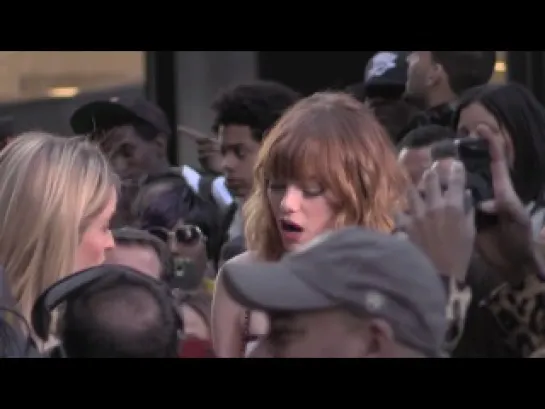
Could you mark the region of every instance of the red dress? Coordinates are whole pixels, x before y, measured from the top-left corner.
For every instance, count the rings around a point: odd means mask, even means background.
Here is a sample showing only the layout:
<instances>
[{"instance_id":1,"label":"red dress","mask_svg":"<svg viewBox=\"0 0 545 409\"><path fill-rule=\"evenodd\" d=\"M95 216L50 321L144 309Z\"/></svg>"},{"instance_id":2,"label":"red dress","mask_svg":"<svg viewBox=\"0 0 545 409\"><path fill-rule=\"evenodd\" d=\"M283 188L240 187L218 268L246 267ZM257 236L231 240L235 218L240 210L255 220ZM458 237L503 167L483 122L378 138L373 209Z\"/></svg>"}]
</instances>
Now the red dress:
<instances>
[{"instance_id":1,"label":"red dress","mask_svg":"<svg viewBox=\"0 0 545 409\"><path fill-rule=\"evenodd\" d=\"M204 340L194 337L189 337L180 341L179 345L178 354L178 358L215 358L212 346L210 341Z\"/></svg>"}]
</instances>

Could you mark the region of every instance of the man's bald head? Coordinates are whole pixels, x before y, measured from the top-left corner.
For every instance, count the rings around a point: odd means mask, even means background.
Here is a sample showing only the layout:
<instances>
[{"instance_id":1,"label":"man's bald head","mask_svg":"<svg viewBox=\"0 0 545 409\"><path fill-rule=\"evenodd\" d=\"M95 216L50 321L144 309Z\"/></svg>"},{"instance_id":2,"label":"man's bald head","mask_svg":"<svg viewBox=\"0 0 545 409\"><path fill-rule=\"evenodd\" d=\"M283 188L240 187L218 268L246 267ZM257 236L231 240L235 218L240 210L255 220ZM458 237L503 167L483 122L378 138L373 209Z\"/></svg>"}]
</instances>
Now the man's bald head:
<instances>
[{"instance_id":1,"label":"man's bald head","mask_svg":"<svg viewBox=\"0 0 545 409\"><path fill-rule=\"evenodd\" d=\"M101 280L85 289L67 304L63 322L62 335L63 346L67 356L72 357L104 358L108 357L143 358L164 358L177 356L177 334L179 322L167 291L162 289L158 281L156 286L150 279L134 280L124 276L111 279Z\"/></svg>"}]
</instances>

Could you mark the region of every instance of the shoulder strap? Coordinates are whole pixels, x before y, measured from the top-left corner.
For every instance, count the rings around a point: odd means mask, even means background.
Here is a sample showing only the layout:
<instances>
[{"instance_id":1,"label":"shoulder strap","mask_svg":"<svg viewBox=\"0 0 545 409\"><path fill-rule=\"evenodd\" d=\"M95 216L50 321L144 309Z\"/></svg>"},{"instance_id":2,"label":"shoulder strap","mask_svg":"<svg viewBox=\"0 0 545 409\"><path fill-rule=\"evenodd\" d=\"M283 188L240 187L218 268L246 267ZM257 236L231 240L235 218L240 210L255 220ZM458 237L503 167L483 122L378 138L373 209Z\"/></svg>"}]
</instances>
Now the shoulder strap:
<instances>
[{"instance_id":1,"label":"shoulder strap","mask_svg":"<svg viewBox=\"0 0 545 409\"><path fill-rule=\"evenodd\" d=\"M246 347L248 340L250 336L250 320L251 314L250 310L245 310L244 315L243 328L242 341L242 345L241 354L243 358L246 352Z\"/></svg>"}]
</instances>

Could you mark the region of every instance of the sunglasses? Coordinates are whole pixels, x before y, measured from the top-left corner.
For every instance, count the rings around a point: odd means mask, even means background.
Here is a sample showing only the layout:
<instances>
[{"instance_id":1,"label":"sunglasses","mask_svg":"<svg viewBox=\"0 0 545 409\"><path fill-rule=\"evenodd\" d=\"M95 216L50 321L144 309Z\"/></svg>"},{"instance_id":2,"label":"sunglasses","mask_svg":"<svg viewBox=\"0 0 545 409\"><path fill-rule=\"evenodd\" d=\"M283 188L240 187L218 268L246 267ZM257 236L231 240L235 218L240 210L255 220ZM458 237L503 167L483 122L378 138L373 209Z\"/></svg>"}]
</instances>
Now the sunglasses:
<instances>
[{"instance_id":1,"label":"sunglasses","mask_svg":"<svg viewBox=\"0 0 545 409\"><path fill-rule=\"evenodd\" d=\"M151 227L147 229L148 232L161 240L166 243L170 242L170 240L175 240L177 244L189 245L193 245L197 243L202 240L206 240L206 238L198 226L190 225L187 225L171 230L159 227Z\"/></svg>"}]
</instances>

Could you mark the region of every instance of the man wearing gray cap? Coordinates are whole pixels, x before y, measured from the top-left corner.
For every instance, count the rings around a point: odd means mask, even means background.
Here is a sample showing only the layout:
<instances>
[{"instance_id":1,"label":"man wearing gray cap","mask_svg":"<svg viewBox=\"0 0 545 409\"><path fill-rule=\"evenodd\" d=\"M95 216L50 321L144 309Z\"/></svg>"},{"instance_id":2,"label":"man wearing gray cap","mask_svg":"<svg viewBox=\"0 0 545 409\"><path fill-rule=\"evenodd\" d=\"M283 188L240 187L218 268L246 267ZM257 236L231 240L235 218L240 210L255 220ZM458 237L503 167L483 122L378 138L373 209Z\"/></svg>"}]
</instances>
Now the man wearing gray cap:
<instances>
[{"instance_id":1,"label":"man wearing gray cap","mask_svg":"<svg viewBox=\"0 0 545 409\"><path fill-rule=\"evenodd\" d=\"M270 318L270 331L258 349L263 356L286 358L312 357L318 358L418 358L443 356L442 348L447 330L446 305L447 301L444 287L435 269L427 258L407 240L356 227L352 227L328 233L297 252L290 253L277 263L225 264L224 269L226 289L237 302L251 309L266 311Z\"/></svg>"}]
</instances>

